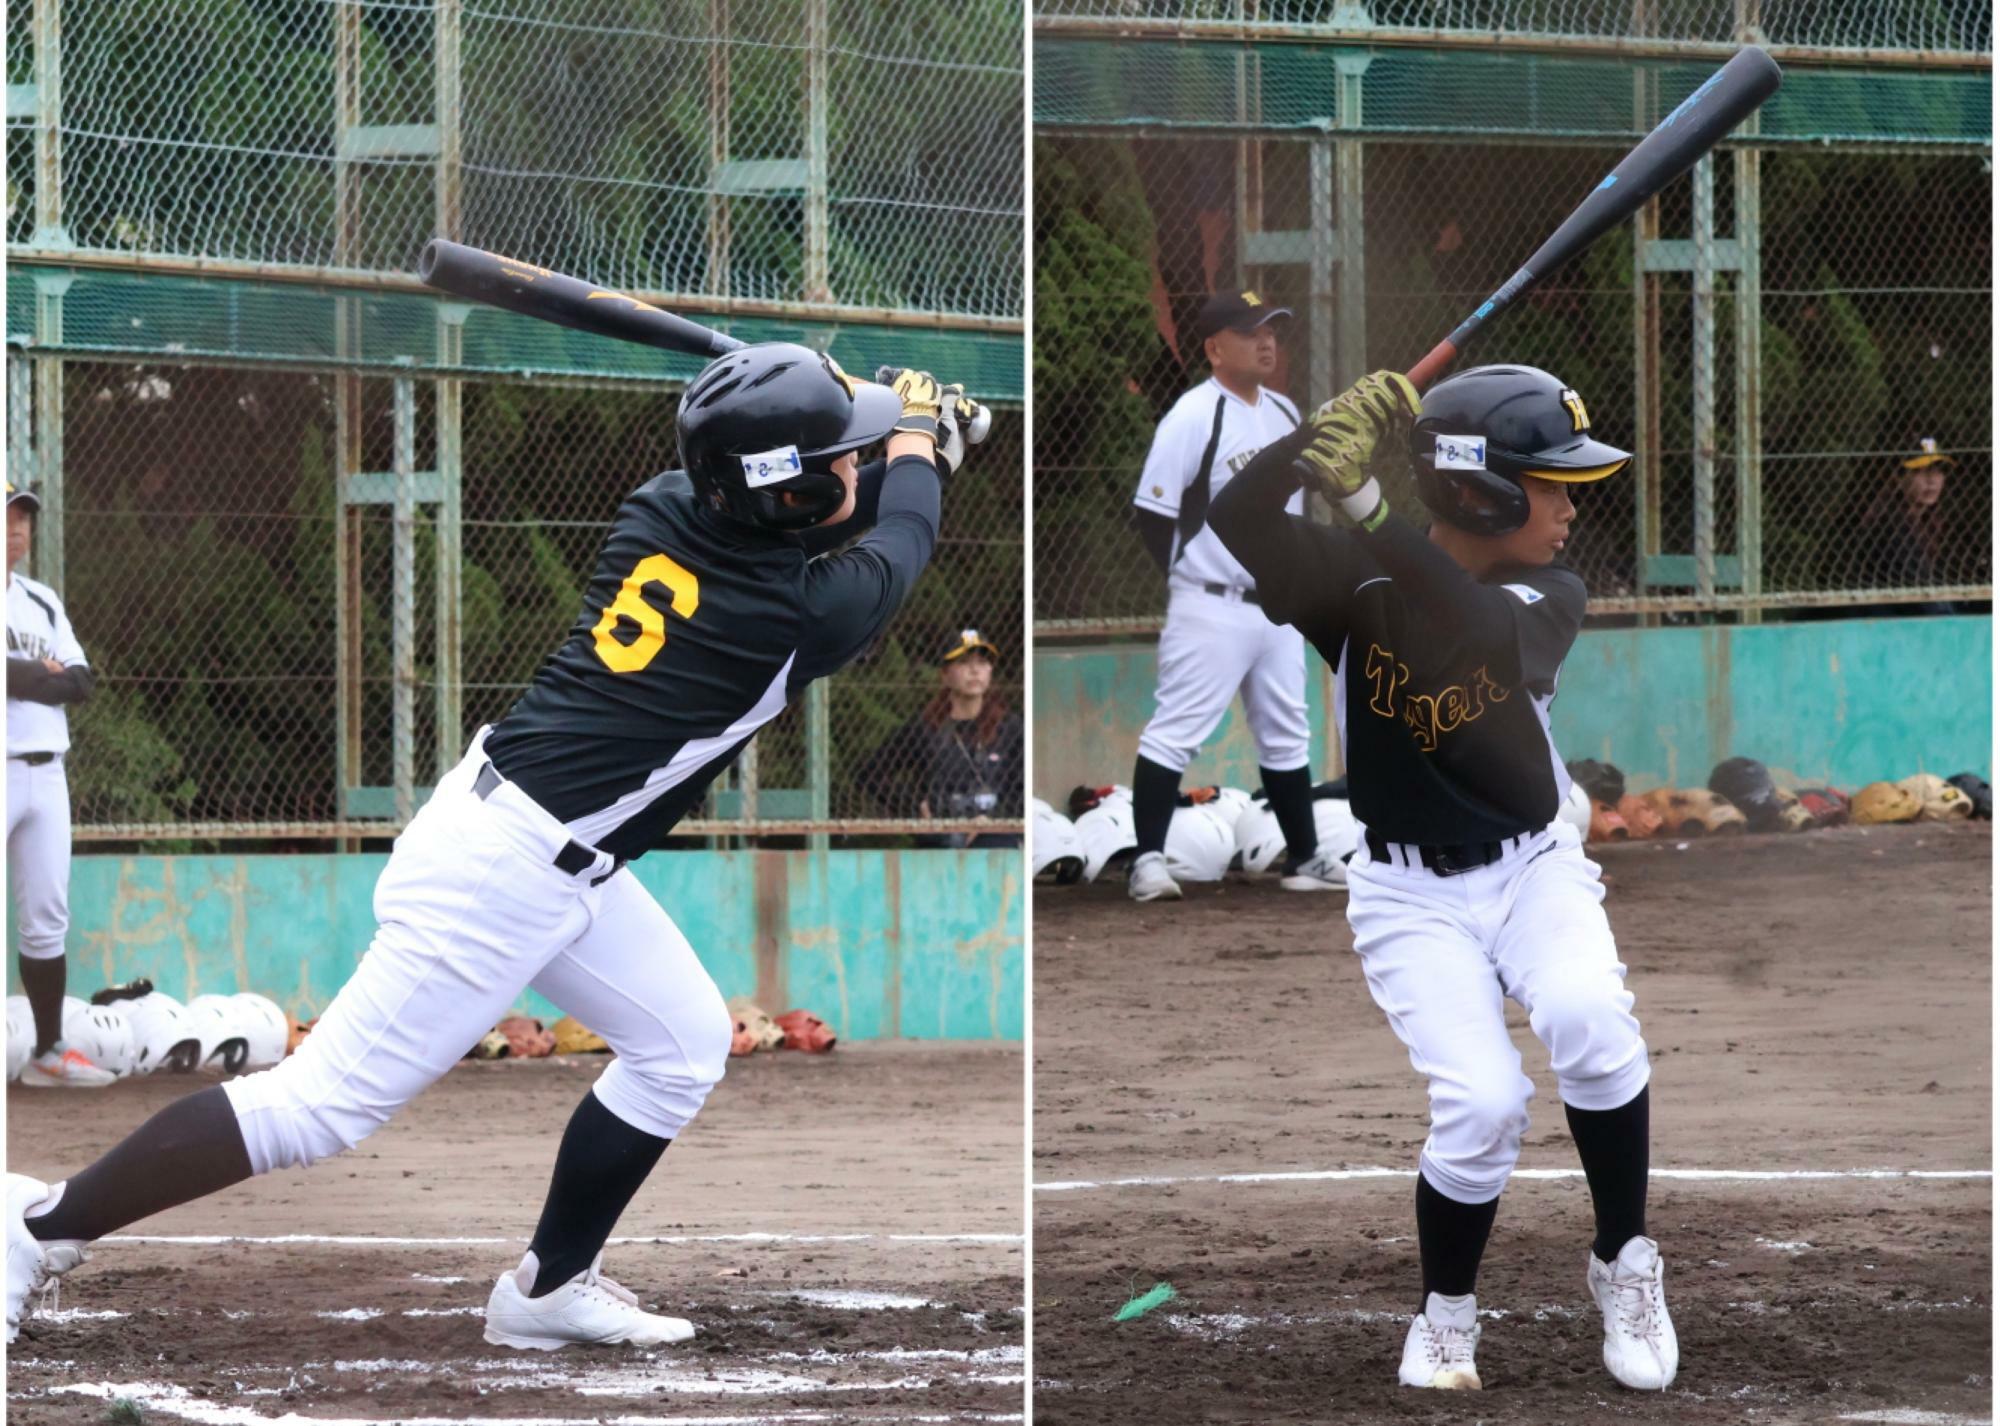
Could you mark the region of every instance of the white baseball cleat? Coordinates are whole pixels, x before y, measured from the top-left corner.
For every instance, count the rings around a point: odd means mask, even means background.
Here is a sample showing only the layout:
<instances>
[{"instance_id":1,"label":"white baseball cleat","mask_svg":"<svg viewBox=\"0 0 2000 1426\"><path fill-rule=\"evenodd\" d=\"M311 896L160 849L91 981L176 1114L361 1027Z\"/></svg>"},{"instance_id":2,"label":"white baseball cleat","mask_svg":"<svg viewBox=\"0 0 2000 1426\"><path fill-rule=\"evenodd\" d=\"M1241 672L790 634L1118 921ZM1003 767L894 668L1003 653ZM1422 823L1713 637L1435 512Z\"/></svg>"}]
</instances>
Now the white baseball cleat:
<instances>
[{"instance_id":1,"label":"white baseball cleat","mask_svg":"<svg viewBox=\"0 0 2000 1426\"><path fill-rule=\"evenodd\" d=\"M1604 1364L1618 1382L1634 1390L1665 1390L1674 1380L1679 1362L1677 1337L1665 1302L1662 1263L1655 1240L1641 1236L1628 1240L1613 1263L1606 1265L1593 1252L1589 1255L1587 1283L1604 1319Z\"/></svg>"},{"instance_id":2,"label":"white baseball cleat","mask_svg":"<svg viewBox=\"0 0 2000 1426\"><path fill-rule=\"evenodd\" d=\"M1128 892L1133 900L1143 902L1164 899L1181 899L1182 890L1170 873L1163 852L1143 853L1135 859L1128 874Z\"/></svg>"},{"instance_id":3,"label":"white baseball cleat","mask_svg":"<svg viewBox=\"0 0 2000 1426\"><path fill-rule=\"evenodd\" d=\"M68 1088L101 1088L116 1082L115 1074L98 1066L81 1052L59 1043L44 1055L31 1058L22 1070L17 1082L27 1087Z\"/></svg>"},{"instance_id":4,"label":"white baseball cleat","mask_svg":"<svg viewBox=\"0 0 2000 1426\"><path fill-rule=\"evenodd\" d=\"M1346 887L1345 865L1339 859L1324 853L1319 853L1283 872L1280 884L1282 889L1290 891L1323 891L1342 890Z\"/></svg>"},{"instance_id":5,"label":"white baseball cleat","mask_svg":"<svg viewBox=\"0 0 2000 1426\"><path fill-rule=\"evenodd\" d=\"M1481 1329L1477 1321L1476 1298L1471 1294L1449 1297L1433 1292L1427 1295L1424 1312L1412 1318L1399 1373L1400 1383L1405 1386L1453 1390L1480 1390L1481 1384L1473 1357Z\"/></svg>"},{"instance_id":6,"label":"white baseball cleat","mask_svg":"<svg viewBox=\"0 0 2000 1426\"><path fill-rule=\"evenodd\" d=\"M87 1257L83 1243L74 1240L38 1241L24 1224L27 1210L41 1205L49 1196L49 1185L24 1175L9 1173L6 1178L6 1241L7 1245L6 1342L15 1343L31 1296L39 1293L52 1279L82 1263Z\"/></svg>"},{"instance_id":7,"label":"white baseball cleat","mask_svg":"<svg viewBox=\"0 0 2000 1426\"><path fill-rule=\"evenodd\" d=\"M541 1298L528 1297L540 1267L536 1254L530 1250L518 1268L502 1274L490 1296L485 1315L484 1339L494 1345L536 1350L554 1350L577 1344L673 1345L693 1338L696 1328L687 1320L648 1313L638 1306L637 1295L601 1274L602 1253L584 1272Z\"/></svg>"}]
</instances>

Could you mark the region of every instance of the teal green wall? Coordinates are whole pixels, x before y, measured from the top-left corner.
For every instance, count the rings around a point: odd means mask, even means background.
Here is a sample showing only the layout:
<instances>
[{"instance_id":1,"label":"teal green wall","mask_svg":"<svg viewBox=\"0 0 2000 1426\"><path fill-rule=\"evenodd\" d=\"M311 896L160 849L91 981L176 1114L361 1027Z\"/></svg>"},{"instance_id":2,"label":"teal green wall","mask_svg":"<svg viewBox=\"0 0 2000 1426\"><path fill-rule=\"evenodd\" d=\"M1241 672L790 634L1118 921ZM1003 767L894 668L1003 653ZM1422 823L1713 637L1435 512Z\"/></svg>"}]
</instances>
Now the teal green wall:
<instances>
[{"instance_id":1,"label":"teal green wall","mask_svg":"<svg viewBox=\"0 0 2000 1426\"><path fill-rule=\"evenodd\" d=\"M825 1018L843 1038L907 1037L1019 1040L1023 1032L1024 918L1021 852L981 851L662 852L635 862L632 871L673 916L726 996L752 993L771 1014L802 1006ZM321 1011L358 961L373 933L372 891L387 854L219 856L78 856L72 873L69 949L73 992L145 976L176 997L256 989L303 1016ZM530 993L520 1008L541 1015L561 1013Z\"/></svg>"},{"instance_id":2,"label":"teal green wall","mask_svg":"<svg viewBox=\"0 0 2000 1426\"><path fill-rule=\"evenodd\" d=\"M1758 626L1585 631L1566 663L1551 723L1564 758L1595 757L1618 765L1635 788L1703 784L1715 763L1734 754L1759 758L1790 786L1826 782L1849 788L1918 771L1992 773L1992 620L1984 615L1767 624ZM1153 707L1154 652L1151 644L1043 646L1035 651L1035 783L1038 794L1057 804L1077 782L1129 781L1138 735ZM1188 783L1255 786L1256 759L1237 704L1218 738L1189 770ZM1327 771L1325 665L1312 655L1308 665L1315 720L1314 767Z\"/></svg>"}]
</instances>

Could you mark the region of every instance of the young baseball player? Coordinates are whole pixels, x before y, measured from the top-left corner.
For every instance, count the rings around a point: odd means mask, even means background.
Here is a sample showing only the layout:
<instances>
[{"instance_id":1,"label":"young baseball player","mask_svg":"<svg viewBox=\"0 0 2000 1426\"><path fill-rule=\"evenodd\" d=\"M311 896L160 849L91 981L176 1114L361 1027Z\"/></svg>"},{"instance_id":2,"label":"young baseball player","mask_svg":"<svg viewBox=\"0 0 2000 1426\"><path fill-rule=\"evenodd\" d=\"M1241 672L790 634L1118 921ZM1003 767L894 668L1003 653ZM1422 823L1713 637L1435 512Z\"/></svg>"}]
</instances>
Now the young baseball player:
<instances>
[{"instance_id":1,"label":"young baseball player","mask_svg":"<svg viewBox=\"0 0 2000 1426\"><path fill-rule=\"evenodd\" d=\"M502 1346L551 1349L574 1343L672 1344L693 1335L691 1323L650 1313L600 1271L601 1251L626 1205L724 1073L733 1020L693 948L626 867L699 804L710 781L813 680L838 671L879 634L929 559L939 524L939 464L956 464L958 419L977 409L924 373L904 369L891 387L857 382L812 350L776 343L747 347L713 361L685 389L676 419L683 469L647 481L617 511L572 630L506 717L480 732L397 842L374 895L379 928L365 958L297 1052L273 1069L192 1094L167 1107L93 1165L55 1185L7 1175L7 1335L13 1341L30 1293L83 1260L85 1244L135 1221L279 1167L311 1164L354 1146L455 1063L530 985L600 1033L618 1054L575 1111L558 1149L548 1198L524 1259L500 1275L486 1307L485 1338ZM886 437L888 460L857 472L856 451Z\"/></svg>"},{"instance_id":2,"label":"young baseball player","mask_svg":"<svg viewBox=\"0 0 2000 1426\"><path fill-rule=\"evenodd\" d=\"M39 497L7 484L7 875L17 913L20 979L34 1019L35 1045L18 1081L30 1088L100 1088L116 1078L62 1040L72 834L64 760L70 743L65 706L90 698L95 677L55 591L15 571L30 549Z\"/></svg>"},{"instance_id":3,"label":"young baseball player","mask_svg":"<svg viewBox=\"0 0 2000 1426\"><path fill-rule=\"evenodd\" d=\"M1220 723L1238 692L1258 751L1262 784L1288 844L1281 885L1290 890L1326 890L1342 885L1339 869L1319 856L1311 799L1304 640L1296 629L1263 618L1255 577L1206 527L1212 500L1260 450L1297 428L1297 408L1265 385L1276 372L1279 332L1293 315L1246 292L1211 296L1199 311L1195 330L1210 366L1211 377L1179 398L1157 427L1134 500L1142 539L1169 583L1168 613L1159 639L1156 711L1141 735L1131 786L1137 851L1128 876L1128 891L1135 900L1179 899L1181 891L1169 870L1163 852L1183 771Z\"/></svg>"},{"instance_id":4,"label":"young baseball player","mask_svg":"<svg viewBox=\"0 0 2000 1426\"><path fill-rule=\"evenodd\" d=\"M1422 1297L1405 1342L1399 1380L1416 1387L1477 1387L1475 1279L1501 1192L1517 1160L1533 1089L1505 1027L1504 998L1519 1002L1549 1055L1592 1197L1596 1223L1586 1282L1603 1316L1605 1366L1628 1388L1665 1389L1679 1360L1657 1244L1646 1235L1649 1059L1601 901L1605 892L1574 828L1556 817L1570 781L1548 730L1548 708L1586 607L1583 581L1559 561L1575 511L1571 490L1623 471L1630 455L1594 439L1579 395L1542 370L1499 366L1470 369L1438 384L1421 401L1403 376L1376 372L1322 407L1296 435L1270 447L1231 483L1210 514L1216 535L1256 576L1267 616L1299 627L1333 665L1353 810L1366 832L1348 871L1350 927L1371 993L1428 1083L1432 1118L1415 1193ZM1388 507L1366 464L1378 448L1396 451L1407 437L1418 493L1434 517L1427 535ZM1349 528L1317 527L1284 512L1303 478L1328 497Z\"/></svg>"}]
</instances>

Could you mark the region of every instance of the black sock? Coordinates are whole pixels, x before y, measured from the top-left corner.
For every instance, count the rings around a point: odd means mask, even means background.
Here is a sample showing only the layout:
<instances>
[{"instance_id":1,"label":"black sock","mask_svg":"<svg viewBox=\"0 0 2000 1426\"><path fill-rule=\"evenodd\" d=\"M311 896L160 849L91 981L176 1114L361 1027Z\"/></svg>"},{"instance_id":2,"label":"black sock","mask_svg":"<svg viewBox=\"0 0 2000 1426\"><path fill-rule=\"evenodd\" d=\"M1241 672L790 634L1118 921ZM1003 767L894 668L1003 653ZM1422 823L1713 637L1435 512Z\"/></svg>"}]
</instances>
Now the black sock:
<instances>
[{"instance_id":1,"label":"black sock","mask_svg":"<svg viewBox=\"0 0 2000 1426\"><path fill-rule=\"evenodd\" d=\"M1645 1235L1649 1163L1649 1089L1643 1089L1629 1103L1608 1111L1587 1111L1565 1104L1565 1111L1591 1193L1596 1222L1594 1254L1608 1264L1631 1238Z\"/></svg>"},{"instance_id":2,"label":"black sock","mask_svg":"<svg viewBox=\"0 0 2000 1426\"><path fill-rule=\"evenodd\" d=\"M592 1092L586 1094L569 1121L560 1145L547 1200L530 1246L539 1263L536 1281L528 1296L542 1297L586 1270L602 1250L619 1218L672 1140L645 1133L619 1119Z\"/></svg>"},{"instance_id":3,"label":"black sock","mask_svg":"<svg viewBox=\"0 0 2000 1426\"><path fill-rule=\"evenodd\" d=\"M26 1227L38 1240L77 1239L89 1242L164 1210L194 1200L252 1177L252 1169L235 1112L220 1085L188 1095L163 1108L92 1165L67 1180L56 1206L46 1214L26 1218Z\"/></svg>"},{"instance_id":4,"label":"black sock","mask_svg":"<svg viewBox=\"0 0 2000 1426\"><path fill-rule=\"evenodd\" d=\"M30 1003L35 1029L36 1043L33 1054L38 1057L52 1049L62 1038L62 1014L66 985L66 955L44 958L35 958L22 955L19 959L19 971L24 994Z\"/></svg>"},{"instance_id":5,"label":"black sock","mask_svg":"<svg viewBox=\"0 0 2000 1426\"><path fill-rule=\"evenodd\" d=\"M1181 779L1180 772L1169 769L1140 755L1136 758L1133 779L1133 813L1138 855L1163 851L1173 814Z\"/></svg>"},{"instance_id":6,"label":"black sock","mask_svg":"<svg viewBox=\"0 0 2000 1426\"><path fill-rule=\"evenodd\" d=\"M1473 1293L1477 1274L1497 1211L1498 1198L1480 1204L1464 1205L1441 1194L1419 1173L1416 1191L1416 1214L1424 1299L1418 1306L1421 1313L1432 1291L1448 1297Z\"/></svg>"},{"instance_id":7,"label":"black sock","mask_svg":"<svg viewBox=\"0 0 2000 1426\"><path fill-rule=\"evenodd\" d=\"M1312 806L1311 768L1307 766L1283 771L1260 767L1263 788L1270 806L1286 839L1289 869L1315 856L1318 849L1318 832Z\"/></svg>"}]
</instances>

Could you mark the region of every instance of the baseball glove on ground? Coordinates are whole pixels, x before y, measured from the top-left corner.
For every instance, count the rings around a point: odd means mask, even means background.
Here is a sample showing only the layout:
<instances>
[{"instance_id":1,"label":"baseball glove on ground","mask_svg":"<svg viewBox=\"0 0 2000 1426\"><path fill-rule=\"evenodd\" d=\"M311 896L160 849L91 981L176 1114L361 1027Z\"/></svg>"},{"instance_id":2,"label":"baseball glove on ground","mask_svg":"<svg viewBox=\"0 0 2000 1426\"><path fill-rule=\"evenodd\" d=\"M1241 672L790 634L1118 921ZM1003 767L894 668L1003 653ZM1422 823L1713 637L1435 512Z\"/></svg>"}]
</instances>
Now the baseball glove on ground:
<instances>
[{"instance_id":1,"label":"baseball glove on ground","mask_svg":"<svg viewBox=\"0 0 2000 1426\"><path fill-rule=\"evenodd\" d=\"M1948 781L1965 793L1972 803L1974 818L1978 820L1992 820L1992 799L1990 786L1985 779L1970 771L1951 776Z\"/></svg>"},{"instance_id":2,"label":"baseball glove on ground","mask_svg":"<svg viewBox=\"0 0 2000 1426\"><path fill-rule=\"evenodd\" d=\"M507 1038L496 1029L487 1033L468 1053L469 1058L490 1060L508 1057L510 1048Z\"/></svg>"},{"instance_id":3,"label":"baseball glove on ground","mask_svg":"<svg viewBox=\"0 0 2000 1426\"><path fill-rule=\"evenodd\" d=\"M1626 820L1618 811L1593 798L1588 838L1592 842L1628 840L1633 835Z\"/></svg>"},{"instance_id":4,"label":"baseball glove on ground","mask_svg":"<svg viewBox=\"0 0 2000 1426\"><path fill-rule=\"evenodd\" d=\"M1659 835L1692 837L1702 835L1707 828L1698 810L1689 803L1687 793L1682 789L1660 788L1644 794L1643 799L1661 819L1662 826Z\"/></svg>"},{"instance_id":5,"label":"baseball glove on ground","mask_svg":"<svg viewBox=\"0 0 2000 1426\"><path fill-rule=\"evenodd\" d=\"M565 1016L556 1023L552 1031L555 1042L555 1054L607 1053L611 1049L605 1040L573 1017Z\"/></svg>"},{"instance_id":6,"label":"baseball glove on ground","mask_svg":"<svg viewBox=\"0 0 2000 1426\"><path fill-rule=\"evenodd\" d=\"M1690 789L1684 793L1684 804L1700 822L1704 833L1708 835L1739 835L1747 830L1748 822L1744 812L1729 799L1709 789Z\"/></svg>"},{"instance_id":7,"label":"baseball glove on ground","mask_svg":"<svg viewBox=\"0 0 2000 1426\"><path fill-rule=\"evenodd\" d=\"M776 1023L784 1033L783 1048L812 1053L830 1052L837 1043L836 1037L824 1021L802 1009L794 1009L776 1018Z\"/></svg>"},{"instance_id":8,"label":"baseball glove on ground","mask_svg":"<svg viewBox=\"0 0 2000 1426\"><path fill-rule=\"evenodd\" d=\"M1615 808L1626 793L1624 774L1616 766L1590 759L1579 759L1567 762L1566 767L1573 781L1581 785L1593 800Z\"/></svg>"},{"instance_id":9,"label":"baseball glove on ground","mask_svg":"<svg viewBox=\"0 0 2000 1426\"><path fill-rule=\"evenodd\" d=\"M1972 801L1960 788L1934 774L1920 773L1900 780L1898 785L1918 797L1922 805L1918 820L1929 821L1957 821L1971 818L1974 810Z\"/></svg>"},{"instance_id":10,"label":"baseball glove on ground","mask_svg":"<svg viewBox=\"0 0 2000 1426\"><path fill-rule=\"evenodd\" d=\"M1851 805L1851 818L1858 825L1901 823L1916 820L1923 810L1922 800L1909 789L1888 781L1879 781L1867 785L1854 795Z\"/></svg>"},{"instance_id":11,"label":"baseball glove on ground","mask_svg":"<svg viewBox=\"0 0 2000 1426\"><path fill-rule=\"evenodd\" d=\"M555 1036L543 1027L539 1020L523 1016L512 1016L502 1020L495 1030L507 1039L511 1057L522 1058L546 1057L555 1050Z\"/></svg>"},{"instance_id":12,"label":"baseball glove on ground","mask_svg":"<svg viewBox=\"0 0 2000 1426\"><path fill-rule=\"evenodd\" d=\"M749 1034L752 1050L766 1050L779 1048L784 1044L785 1034L768 1013L746 996L739 996L728 1001L729 1012L734 1016L739 1034Z\"/></svg>"},{"instance_id":13,"label":"baseball glove on ground","mask_svg":"<svg viewBox=\"0 0 2000 1426\"><path fill-rule=\"evenodd\" d=\"M1812 815L1817 826L1826 827L1842 825L1848 821L1850 814L1850 800L1846 794L1833 787L1802 788L1799 793L1800 804Z\"/></svg>"},{"instance_id":14,"label":"baseball glove on ground","mask_svg":"<svg viewBox=\"0 0 2000 1426\"><path fill-rule=\"evenodd\" d=\"M1757 760L1745 757L1733 757L1718 764L1713 770L1708 781L1708 790L1726 799L1742 812L1751 831L1773 831L1778 825L1782 806L1768 768Z\"/></svg>"},{"instance_id":15,"label":"baseball glove on ground","mask_svg":"<svg viewBox=\"0 0 2000 1426\"><path fill-rule=\"evenodd\" d=\"M1639 795L1628 793L1618 801L1616 812L1623 820L1634 838L1650 838L1658 835L1662 826L1662 818L1649 802Z\"/></svg>"}]
</instances>

